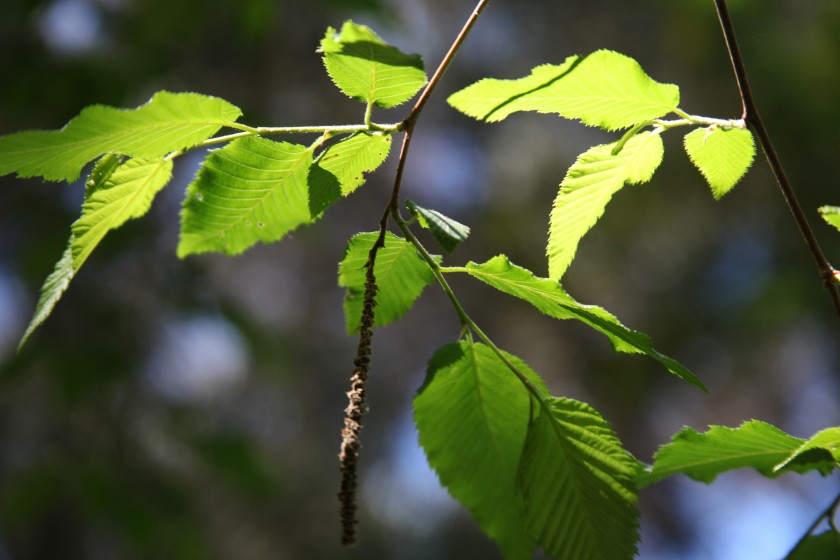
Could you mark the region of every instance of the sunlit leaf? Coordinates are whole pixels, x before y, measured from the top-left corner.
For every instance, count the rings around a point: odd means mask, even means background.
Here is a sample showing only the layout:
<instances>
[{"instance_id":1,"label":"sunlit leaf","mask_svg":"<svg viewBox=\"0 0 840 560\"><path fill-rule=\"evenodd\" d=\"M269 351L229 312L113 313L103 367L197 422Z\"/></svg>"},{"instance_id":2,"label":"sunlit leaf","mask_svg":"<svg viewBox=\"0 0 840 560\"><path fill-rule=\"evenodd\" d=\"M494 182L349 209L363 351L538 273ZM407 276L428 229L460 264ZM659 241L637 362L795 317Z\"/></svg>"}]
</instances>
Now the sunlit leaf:
<instances>
[{"instance_id":1,"label":"sunlit leaf","mask_svg":"<svg viewBox=\"0 0 840 560\"><path fill-rule=\"evenodd\" d=\"M85 164L108 152L148 159L159 158L173 151L193 147L214 134L221 128L233 124L242 113L238 108L221 99L193 93L174 93L162 91L155 94L148 103L136 109L125 110L99 105L87 107L61 130L51 131L26 131L0 137L0 175L16 172L19 177L41 176L48 180L76 180Z\"/></svg>"},{"instance_id":2,"label":"sunlit leaf","mask_svg":"<svg viewBox=\"0 0 840 560\"><path fill-rule=\"evenodd\" d=\"M529 427L517 477L518 486L523 502L523 517L531 535L553 558L603 560L634 558L639 534L637 500L634 478L639 467L638 462L625 450L609 425L594 408L584 403L567 398L551 398Z\"/></svg>"},{"instance_id":3,"label":"sunlit leaf","mask_svg":"<svg viewBox=\"0 0 840 560\"><path fill-rule=\"evenodd\" d=\"M684 147L691 160L707 180L715 198L719 199L730 191L748 170L754 158L755 152L754 140L750 131L746 129L713 127L696 129L684 136Z\"/></svg>"},{"instance_id":4,"label":"sunlit leaf","mask_svg":"<svg viewBox=\"0 0 840 560\"><path fill-rule=\"evenodd\" d=\"M48 317L68 287L75 274L71 245L73 240L72 236L62 256L56 264L54 270L47 278L42 287L35 311L26 330L18 346L22 347L31 335Z\"/></svg>"},{"instance_id":5,"label":"sunlit leaf","mask_svg":"<svg viewBox=\"0 0 840 560\"><path fill-rule=\"evenodd\" d=\"M834 206L823 206L818 209L825 222L834 227L838 230L840 230L840 207Z\"/></svg>"},{"instance_id":6,"label":"sunlit leaf","mask_svg":"<svg viewBox=\"0 0 840 560\"><path fill-rule=\"evenodd\" d=\"M585 124L611 130L622 129L663 116L674 110L679 105L679 88L674 85L658 83L650 78L636 61L624 55L608 50L599 50L585 57L571 56L561 65L544 65L534 68L529 76L516 80L484 79L450 96L448 102L455 108L472 117L489 122L500 121L516 111L536 111L542 113L555 113L567 118L580 120Z\"/></svg>"},{"instance_id":7,"label":"sunlit leaf","mask_svg":"<svg viewBox=\"0 0 840 560\"><path fill-rule=\"evenodd\" d=\"M606 205L615 193L623 187L626 181L641 182L649 180L662 161L663 147L659 133L643 132L631 138L617 155L612 154L615 143L596 146L581 154L570 168L562 182L551 213L548 246L549 278L560 280L574 257L579 241L603 214Z\"/></svg>"},{"instance_id":8,"label":"sunlit leaf","mask_svg":"<svg viewBox=\"0 0 840 560\"><path fill-rule=\"evenodd\" d=\"M412 213L418 220L422 227L429 229L437 242L448 252L452 252L458 244L466 240L470 232L470 228L434 210L424 208L417 205L410 200L407 200L406 205Z\"/></svg>"},{"instance_id":9,"label":"sunlit leaf","mask_svg":"<svg viewBox=\"0 0 840 560\"><path fill-rule=\"evenodd\" d=\"M232 142L222 149L211 152L187 190L181 218L181 234L177 252L179 257L216 250L231 255L240 253L258 242L269 243L280 240L286 233L315 219L311 215L307 180L312 157L312 151L304 146L254 137L246 137Z\"/></svg>"},{"instance_id":10,"label":"sunlit leaf","mask_svg":"<svg viewBox=\"0 0 840 560\"><path fill-rule=\"evenodd\" d=\"M606 336L616 351L633 354L645 354L663 364L671 373L704 390L704 385L685 366L654 349L648 335L626 328L616 317L600 307L582 304L573 299L557 281L537 277L530 271L511 263L505 255L499 255L482 264L470 263L463 269L445 267L444 271L463 271L501 291L522 299L528 302L545 314L558 319L575 319L583 322Z\"/></svg>"},{"instance_id":11,"label":"sunlit leaf","mask_svg":"<svg viewBox=\"0 0 840 560\"><path fill-rule=\"evenodd\" d=\"M386 233L384 246L378 250L374 271L378 290L375 298L376 302L374 326L381 326L399 319L410 309L425 287L434 281L434 276L425 261L419 256L412 244L390 233ZM362 310L366 272L365 266L368 260L369 253L379 233L360 233L352 237L339 267L339 285L347 289L344 304L347 331L350 335L358 330Z\"/></svg>"},{"instance_id":12,"label":"sunlit leaf","mask_svg":"<svg viewBox=\"0 0 840 560\"><path fill-rule=\"evenodd\" d=\"M496 541L507 559L530 559L535 544L524 528L516 502L516 471L526 434L531 407L528 393L517 378L488 346L463 341L440 348L430 360L426 381L414 400L415 419L421 444L431 465L448 491L467 509L484 532ZM525 376L537 387L545 391L540 378L518 358L506 355Z\"/></svg>"},{"instance_id":13,"label":"sunlit leaf","mask_svg":"<svg viewBox=\"0 0 840 560\"><path fill-rule=\"evenodd\" d=\"M384 108L394 107L413 97L426 83L426 78L421 57L417 55L407 55L387 43L368 27L348 21L343 24L340 33L330 26L320 45L319 52L323 53L325 65L329 75L342 92L352 98Z\"/></svg>"},{"instance_id":14,"label":"sunlit leaf","mask_svg":"<svg viewBox=\"0 0 840 560\"><path fill-rule=\"evenodd\" d=\"M809 465L817 469L824 468L826 464L834 463L837 467L840 463L840 427L831 427L819 432L800 445L791 455L774 467L777 471L789 466L797 466L801 467Z\"/></svg>"}]
</instances>

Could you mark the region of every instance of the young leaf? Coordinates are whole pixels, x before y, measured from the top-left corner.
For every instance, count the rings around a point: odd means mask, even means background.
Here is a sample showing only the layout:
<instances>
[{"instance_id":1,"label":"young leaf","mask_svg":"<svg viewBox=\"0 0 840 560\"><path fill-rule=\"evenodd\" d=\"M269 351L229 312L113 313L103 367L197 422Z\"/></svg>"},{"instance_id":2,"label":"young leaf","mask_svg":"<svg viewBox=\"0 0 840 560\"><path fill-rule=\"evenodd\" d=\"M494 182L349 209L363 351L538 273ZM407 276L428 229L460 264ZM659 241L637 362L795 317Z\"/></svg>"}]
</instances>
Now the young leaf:
<instances>
[{"instance_id":1,"label":"young leaf","mask_svg":"<svg viewBox=\"0 0 840 560\"><path fill-rule=\"evenodd\" d=\"M234 141L223 148L211 152L187 190L181 217L181 234L177 252L179 257L216 250L231 255L238 254L260 241L268 243L277 241L290 231L315 219L311 214L307 179L312 158L311 150L301 145L273 141L258 137L246 137Z\"/></svg>"},{"instance_id":2,"label":"young leaf","mask_svg":"<svg viewBox=\"0 0 840 560\"><path fill-rule=\"evenodd\" d=\"M62 129L54 131L26 131L0 137L0 176L15 172L20 177L40 176L49 181L71 181L76 180L85 164L108 152L142 158L155 159L177 150L193 147L214 134L222 127L232 125L242 114L238 108L221 99L192 93L174 93L162 91L157 93L144 105L136 109L124 110L102 105L96 105L85 108Z\"/></svg>"},{"instance_id":3,"label":"young leaf","mask_svg":"<svg viewBox=\"0 0 840 560\"><path fill-rule=\"evenodd\" d=\"M413 215L417 217L418 221L422 227L429 229L436 240L448 253L452 252L456 246L467 238L470 232L470 228L434 210L424 208L417 205L410 200L406 200L406 205Z\"/></svg>"},{"instance_id":4,"label":"young leaf","mask_svg":"<svg viewBox=\"0 0 840 560\"><path fill-rule=\"evenodd\" d=\"M325 66L330 77L343 93L354 99L384 108L394 107L410 99L426 84L426 78L421 57L417 55L407 55L385 42L368 27L348 21L343 24L340 33L330 26L320 44L319 52L323 53Z\"/></svg>"},{"instance_id":5,"label":"young leaf","mask_svg":"<svg viewBox=\"0 0 840 560\"><path fill-rule=\"evenodd\" d=\"M774 467L788 457L802 445L803 440L789 435L769 424L752 419L735 429L721 426L711 426L707 432L702 434L688 427L673 436L672 442L661 447L656 453L652 467L639 474L638 485L642 487L676 474L681 473L701 482L710 483L721 473L734 469L752 467L765 476L771 477L776 474Z\"/></svg>"},{"instance_id":6,"label":"young leaf","mask_svg":"<svg viewBox=\"0 0 840 560\"><path fill-rule=\"evenodd\" d=\"M172 162L163 160L146 160L132 159L114 168L112 158L106 156L94 167L86 184L87 193L81 216L73 225L68 247L43 285L36 310L20 343L21 347L35 329L47 318L75 275L95 248L109 231L120 226L130 219L139 217L148 212L155 194L171 179Z\"/></svg>"},{"instance_id":7,"label":"young leaf","mask_svg":"<svg viewBox=\"0 0 840 560\"><path fill-rule=\"evenodd\" d=\"M804 540L797 548L785 557L784 560L835 560L840 557L840 533L832 530L828 530L816 535L811 535Z\"/></svg>"},{"instance_id":8,"label":"young leaf","mask_svg":"<svg viewBox=\"0 0 840 560\"><path fill-rule=\"evenodd\" d=\"M840 230L840 207L834 206L823 206L818 209L825 222L834 227L838 230Z\"/></svg>"},{"instance_id":9,"label":"young leaf","mask_svg":"<svg viewBox=\"0 0 840 560\"><path fill-rule=\"evenodd\" d=\"M310 168L308 178L310 193L310 212L312 216L319 216L330 206L343 196L347 196L364 183L364 174L375 170L387 157L391 144L391 137L387 135L358 133L329 146Z\"/></svg>"},{"instance_id":10,"label":"young leaf","mask_svg":"<svg viewBox=\"0 0 840 560\"><path fill-rule=\"evenodd\" d=\"M579 241L603 214L606 205L614 194L621 189L626 181L637 183L649 180L662 161L664 150L659 133L643 132L631 138L617 155L611 153L615 143L596 146L581 154L570 168L562 182L551 213L548 248L549 278L558 280L562 277L574 257Z\"/></svg>"},{"instance_id":11,"label":"young leaf","mask_svg":"<svg viewBox=\"0 0 840 560\"><path fill-rule=\"evenodd\" d=\"M676 109L679 103L679 89L676 85L658 83L650 78L636 61L624 55L608 50L599 50L585 57L570 56L560 65L544 65L534 68L529 76L516 80L484 79L450 96L448 102L455 108L472 117L489 122L500 121L516 111L536 111L542 113L555 113L570 119L579 119L585 124L611 131L629 127L653 119L661 117Z\"/></svg>"},{"instance_id":12,"label":"young leaf","mask_svg":"<svg viewBox=\"0 0 840 560\"><path fill-rule=\"evenodd\" d=\"M820 470L828 463L840 464L840 427L833 427L820 431L802 444L786 459L774 467L775 472L789 466L798 466L809 465Z\"/></svg>"},{"instance_id":13,"label":"young leaf","mask_svg":"<svg viewBox=\"0 0 840 560\"><path fill-rule=\"evenodd\" d=\"M381 326L399 319L410 309L425 287L434 281L434 275L410 243L390 233L386 233L385 246L379 249L374 269L378 291L375 298L376 302L374 326ZM347 289L344 304L347 332L352 335L358 330L362 309L366 271L364 267L368 259L369 252L378 236L376 232L358 234L351 238L342 261L339 266L339 285Z\"/></svg>"},{"instance_id":14,"label":"young leaf","mask_svg":"<svg viewBox=\"0 0 840 560\"><path fill-rule=\"evenodd\" d=\"M638 469L638 462L625 450L609 425L592 406L570 399L552 397L529 427L517 476L517 484L523 500L523 518L530 533L549 555L559 559L573 559L608 560L634 557L639 534L637 499L634 478Z\"/></svg>"},{"instance_id":15,"label":"young leaf","mask_svg":"<svg viewBox=\"0 0 840 560\"><path fill-rule=\"evenodd\" d=\"M516 478L517 466L526 435L531 407L528 393L519 381L488 346L463 341L440 348L430 360L426 380L413 402L419 439L431 466L437 473L442 484L467 509L484 532L497 542L506 559L530 558L535 545L524 528L516 503ZM506 355L540 390L547 392L540 378L517 357Z\"/></svg>"},{"instance_id":16,"label":"young leaf","mask_svg":"<svg viewBox=\"0 0 840 560\"><path fill-rule=\"evenodd\" d=\"M671 373L703 390L706 386L684 366L654 349L648 336L644 334L630 329L621 324L616 317L600 307L581 304L568 295L559 282L553 280L537 277L528 270L511 263L505 255L499 255L482 264L470 263L463 269L442 269L446 271L463 271L501 291L526 301L545 314L558 319L575 319L581 321L608 337L615 351L632 354L645 354L663 364Z\"/></svg>"},{"instance_id":17,"label":"young leaf","mask_svg":"<svg viewBox=\"0 0 840 560\"><path fill-rule=\"evenodd\" d=\"M752 163L755 153L755 146L751 132L746 129L724 129L717 127L696 129L684 136L684 145L688 156L706 179L710 186L715 199L719 199L730 191L744 175Z\"/></svg>"}]
</instances>

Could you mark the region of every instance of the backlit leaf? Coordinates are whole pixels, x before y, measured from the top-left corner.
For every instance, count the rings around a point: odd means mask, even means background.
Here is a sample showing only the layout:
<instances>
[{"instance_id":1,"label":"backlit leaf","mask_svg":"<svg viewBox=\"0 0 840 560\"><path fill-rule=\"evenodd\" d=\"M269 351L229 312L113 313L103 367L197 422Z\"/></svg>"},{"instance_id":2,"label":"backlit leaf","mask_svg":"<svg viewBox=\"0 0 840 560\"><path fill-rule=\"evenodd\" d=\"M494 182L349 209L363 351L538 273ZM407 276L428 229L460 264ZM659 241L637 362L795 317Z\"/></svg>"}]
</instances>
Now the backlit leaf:
<instances>
[{"instance_id":1,"label":"backlit leaf","mask_svg":"<svg viewBox=\"0 0 840 560\"><path fill-rule=\"evenodd\" d=\"M444 268L443 271L463 271L503 292L525 300L545 314L558 319L575 319L581 321L608 337L615 351L633 354L645 354L663 364L671 373L705 391L704 385L685 366L654 349L648 335L626 328L616 317L600 307L582 304L573 299L557 281L538 277L528 270L511 263L505 255L499 255L482 264L470 262L464 269Z\"/></svg>"},{"instance_id":2,"label":"backlit leaf","mask_svg":"<svg viewBox=\"0 0 840 560\"><path fill-rule=\"evenodd\" d=\"M173 151L193 147L214 134L221 128L233 124L242 114L238 108L221 99L193 93L174 93L162 91L157 93L142 107L127 110L98 105L85 108L61 130L49 131L38 130L15 133L0 138L0 175L16 172L19 177L41 176L50 181L71 181L76 180L85 164L108 152L148 159L159 158Z\"/></svg>"},{"instance_id":3,"label":"backlit leaf","mask_svg":"<svg viewBox=\"0 0 840 560\"><path fill-rule=\"evenodd\" d=\"M73 240L72 236L62 256L56 264L54 270L47 278L43 284L34 314L19 344L19 348L23 346L31 335L48 317L68 287L75 274L73 263L71 244Z\"/></svg>"},{"instance_id":4,"label":"backlit leaf","mask_svg":"<svg viewBox=\"0 0 840 560\"><path fill-rule=\"evenodd\" d=\"M517 476L518 488L523 501L523 517L531 535L553 558L600 560L629 559L634 557L639 534L637 499L634 478L639 467L638 462L625 450L609 425L594 408L584 403L566 398L550 398L529 427Z\"/></svg>"},{"instance_id":5,"label":"backlit leaf","mask_svg":"<svg viewBox=\"0 0 840 560\"><path fill-rule=\"evenodd\" d=\"M440 348L430 360L426 380L413 402L419 439L431 466L437 473L443 486L467 509L484 532L496 541L507 559L530 559L535 544L524 528L516 502L516 471L526 435L531 407L529 394L517 378L488 346L463 341ZM540 390L545 391L541 379L518 358L508 355L519 371L526 375Z\"/></svg>"},{"instance_id":6,"label":"backlit leaf","mask_svg":"<svg viewBox=\"0 0 840 560\"><path fill-rule=\"evenodd\" d=\"M352 98L384 108L394 107L410 99L426 84L426 78L421 57L417 55L407 55L385 42L368 27L348 21L342 26L340 33L330 26L320 45L319 52L323 53L325 66L329 75L342 92Z\"/></svg>"},{"instance_id":7,"label":"backlit leaf","mask_svg":"<svg viewBox=\"0 0 840 560\"><path fill-rule=\"evenodd\" d=\"M840 427L832 427L819 432L803 443L786 459L773 468L777 471L789 466L797 466L801 468L813 467L824 472L827 465L834 463L834 466L840 465Z\"/></svg>"},{"instance_id":8,"label":"backlit leaf","mask_svg":"<svg viewBox=\"0 0 840 560\"><path fill-rule=\"evenodd\" d=\"M838 230L840 230L840 207L834 206L823 206L818 209L825 222L834 227Z\"/></svg>"},{"instance_id":9,"label":"backlit leaf","mask_svg":"<svg viewBox=\"0 0 840 560\"><path fill-rule=\"evenodd\" d=\"M472 117L489 122L500 121L516 111L536 111L542 113L555 113L570 119L579 119L585 124L609 130L617 130L663 116L674 110L679 105L679 88L674 85L657 83L648 76L636 61L624 55L608 50L599 50L585 57L569 56L562 65L544 65L534 68L529 76L516 80L484 79L450 96L448 102L455 108Z\"/></svg>"},{"instance_id":10,"label":"backlit leaf","mask_svg":"<svg viewBox=\"0 0 840 560\"><path fill-rule=\"evenodd\" d=\"M301 145L273 141L258 137L246 137L234 141L221 149L210 152L194 181L188 187L181 218L181 234L177 252L179 257L216 250L231 255L240 253L258 242L269 243L277 241L290 231L312 221L307 180L312 157L311 150Z\"/></svg>"},{"instance_id":11,"label":"backlit leaf","mask_svg":"<svg viewBox=\"0 0 840 560\"><path fill-rule=\"evenodd\" d=\"M453 251L456 246L467 238L470 232L470 228L434 210L424 208L417 205L410 200L407 200L406 204L409 209L417 218L422 227L429 229L437 242L449 253Z\"/></svg>"},{"instance_id":12,"label":"backlit leaf","mask_svg":"<svg viewBox=\"0 0 840 560\"><path fill-rule=\"evenodd\" d=\"M714 127L696 129L684 136L684 147L691 160L708 182L715 198L719 199L730 191L749 169L755 154L754 141L750 130L737 128L725 129Z\"/></svg>"},{"instance_id":13,"label":"backlit leaf","mask_svg":"<svg viewBox=\"0 0 840 560\"><path fill-rule=\"evenodd\" d=\"M399 319L410 309L425 287L434 281L434 276L426 263L418 254L412 244L388 232L385 238L385 246L379 249L374 269L378 291L375 298L376 302L374 326L381 326ZM356 332L360 323L366 277L365 267L369 253L379 233L360 233L352 237L339 267L339 285L347 289L344 304L347 331L350 335Z\"/></svg>"},{"instance_id":14,"label":"backlit leaf","mask_svg":"<svg viewBox=\"0 0 840 560\"><path fill-rule=\"evenodd\" d=\"M643 132L631 138L617 155L611 153L616 143L596 146L581 154L570 168L562 182L551 213L548 245L549 277L560 280L574 257L579 241L603 214L606 205L615 193L623 187L625 182L641 182L649 180L662 161L663 147L659 133Z\"/></svg>"}]
</instances>

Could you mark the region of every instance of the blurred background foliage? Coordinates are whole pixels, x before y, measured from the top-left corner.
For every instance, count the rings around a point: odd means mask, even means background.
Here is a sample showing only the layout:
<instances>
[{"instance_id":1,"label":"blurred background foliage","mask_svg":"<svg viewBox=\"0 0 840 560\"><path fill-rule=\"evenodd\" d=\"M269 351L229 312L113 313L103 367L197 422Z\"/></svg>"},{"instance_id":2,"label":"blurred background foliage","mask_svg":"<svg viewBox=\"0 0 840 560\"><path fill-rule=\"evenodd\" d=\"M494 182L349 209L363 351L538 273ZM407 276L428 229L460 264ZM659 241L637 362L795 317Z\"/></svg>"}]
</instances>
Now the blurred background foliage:
<instances>
[{"instance_id":1,"label":"blurred background foliage","mask_svg":"<svg viewBox=\"0 0 840 560\"><path fill-rule=\"evenodd\" d=\"M355 340L344 334L336 267L353 232L374 230L392 180L394 155L361 191L329 211L325 219L276 245L257 247L236 258L208 255L176 259L179 201L203 153L179 161L174 182L157 200L150 214L110 235L83 269L49 321L18 355L15 350L45 277L60 256L84 188L3 177L0 210L0 560L393 558L416 559L495 558L499 553L439 486L418 449L409 406L433 351L458 337L458 320L438 290L429 289L406 320L376 332L362 464L361 545L343 552L338 545L336 453ZM586 400L602 411L631 450L644 460L684 424L702 430L711 423L735 426L747 418L765 419L802 438L840 421L839 322L762 157L741 185L718 204L683 154L678 133L666 134L666 160L649 185L627 188L614 199L599 226L586 237L564 283L579 300L604 306L694 370L711 389L705 395L669 376L652 360L615 355L603 339L579 325L554 322L465 278L453 279L464 305L497 343L541 372L554 392ZM369 25L404 51L422 53L431 72L473 7L472 1L426 0L4 0L0 5L0 132L59 127L89 103L138 106L159 89L216 94L243 108L249 125L291 125L359 122L363 109L332 87L314 50L326 28L350 18ZM684 110L715 117L739 117L740 107L711 0L518 1L496 0L490 5L420 121L407 168L405 195L473 226L473 235L447 262L483 261L500 252L544 275L547 215L558 184L578 153L612 136L552 117L520 114L493 126L478 124L447 108L444 97L481 77L519 78L536 65L607 47L635 57L656 80L680 84ZM839 203L840 121L840 3L833 0L732 0L731 7L759 106L830 259L840 262L840 236L817 220L816 206ZM772 482L748 472L727 474L710 487L679 478L642 491L642 558L781 558L837 491L837 478L787 476ZM376 113L378 122L398 121L403 110Z\"/></svg>"}]
</instances>

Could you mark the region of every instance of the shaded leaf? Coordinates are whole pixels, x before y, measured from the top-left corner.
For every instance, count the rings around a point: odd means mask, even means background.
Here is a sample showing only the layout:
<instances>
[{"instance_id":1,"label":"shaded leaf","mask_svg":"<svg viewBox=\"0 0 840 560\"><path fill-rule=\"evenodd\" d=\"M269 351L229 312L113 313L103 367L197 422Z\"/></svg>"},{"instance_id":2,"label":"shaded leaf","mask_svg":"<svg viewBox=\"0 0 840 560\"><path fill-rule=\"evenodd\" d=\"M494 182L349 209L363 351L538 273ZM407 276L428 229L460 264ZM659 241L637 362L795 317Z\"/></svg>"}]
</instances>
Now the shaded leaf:
<instances>
[{"instance_id":1,"label":"shaded leaf","mask_svg":"<svg viewBox=\"0 0 840 560\"><path fill-rule=\"evenodd\" d=\"M419 256L412 244L388 232L385 238L385 246L379 249L374 269L378 291L375 298L376 302L374 326L381 326L399 319L410 309L425 287L433 282L434 276L425 261ZM347 288L344 305L347 333L352 334L358 330L361 315L366 277L365 265L372 247L378 236L376 232L357 234L351 238L339 267L339 285Z\"/></svg>"},{"instance_id":2,"label":"shaded leaf","mask_svg":"<svg viewBox=\"0 0 840 560\"><path fill-rule=\"evenodd\" d=\"M357 133L330 146L319 156L309 170L310 212L312 216L319 216L330 206L343 196L347 196L364 183L364 174L373 171L387 158L392 143L389 135Z\"/></svg>"},{"instance_id":3,"label":"shaded leaf","mask_svg":"<svg viewBox=\"0 0 840 560\"><path fill-rule=\"evenodd\" d=\"M573 299L557 281L537 277L530 271L511 263L505 255L499 255L482 264L470 262L464 269L444 268L444 272L461 270L503 292L525 300L545 314L558 319L575 319L581 321L608 337L615 351L632 354L645 354L663 364L671 373L704 390L704 385L682 364L656 351L647 335L630 329L621 324L616 317L600 307L582 304Z\"/></svg>"},{"instance_id":4,"label":"shaded leaf","mask_svg":"<svg viewBox=\"0 0 840 560\"><path fill-rule=\"evenodd\" d=\"M489 122L500 121L516 111L536 111L542 113L555 113L570 119L579 119L585 124L609 130L622 129L663 116L676 109L679 103L679 88L674 85L657 83L648 76L636 61L624 55L608 50L599 50L585 57L569 56L562 65L544 65L534 68L529 76L516 80L484 79L450 96L448 102L455 108L472 117Z\"/></svg>"},{"instance_id":5,"label":"shaded leaf","mask_svg":"<svg viewBox=\"0 0 840 560\"><path fill-rule=\"evenodd\" d=\"M50 181L74 181L85 165L99 156L109 152L141 158L159 158L173 151L193 147L214 134L221 128L233 124L241 115L240 109L221 99L193 93L174 93L162 91L155 94L148 103L138 108L126 110L100 105L85 108L61 130L49 131L26 131L0 137L0 175L16 172L19 177L41 176Z\"/></svg>"},{"instance_id":6,"label":"shaded leaf","mask_svg":"<svg viewBox=\"0 0 840 560\"><path fill-rule=\"evenodd\" d=\"M288 232L315 219L310 212L309 192L307 179L312 158L311 150L301 145L273 141L258 137L246 137L234 141L221 149L210 152L195 179L188 187L182 210L180 239L177 251L179 257L216 250L231 255L240 253L258 242L271 243L279 240Z\"/></svg>"},{"instance_id":7,"label":"shaded leaf","mask_svg":"<svg viewBox=\"0 0 840 560\"><path fill-rule=\"evenodd\" d=\"M737 128L725 129L713 127L696 129L684 136L684 147L691 160L708 182L715 198L719 199L730 191L748 170L754 158L755 146L750 130Z\"/></svg>"},{"instance_id":8,"label":"shaded leaf","mask_svg":"<svg viewBox=\"0 0 840 560\"><path fill-rule=\"evenodd\" d=\"M430 360L426 380L413 402L419 439L430 464L450 493L469 511L481 529L497 543L507 559L530 558L535 544L524 528L516 503L516 471L527 430L531 407L529 394L518 379L488 346L463 341L440 348ZM546 392L541 379L517 357L506 355L540 390Z\"/></svg>"},{"instance_id":9,"label":"shaded leaf","mask_svg":"<svg viewBox=\"0 0 840 560\"><path fill-rule=\"evenodd\" d=\"M384 108L394 107L410 99L426 84L426 78L421 57L417 55L407 55L385 42L368 27L347 21L343 24L340 33L330 26L321 42L319 52L323 53L325 66L330 77L343 93L354 99Z\"/></svg>"},{"instance_id":10,"label":"shaded leaf","mask_svg":"<svg viewBox=\"0 0 840 560\"><path fill-rule=\"evenodd\" d=\"M637 499L634 478L639 464L623 447L607 422L589 405L567 398L550 398L530 425L518 471L517 482L523 501L523 518L531 534L547 553L558 559L610 560L634 558L639 534Z\"/></svg>"},{"instance_id":11,"label":"shaded leaf","mask_svg":"<svg viewBox=\"0 0 840 560\"><path fill-rule=\"evenodd\" d=\"M838 230L840 230L840 207L834 206L823 206L818 209L822 217L828 224L833 226Z\"/></svg>"},{"instance_id":12,"label":"shaded leaf","mask_svg":"<svg viewBox=\"0 0 840 560\"><path fill-rule=\"evenodd\" d=\"M837 560L840 556L840 533L829 530L817 535L811 535L783 560Z\"/></svg>"},{"instance_id":13,"label":"shaded leaf","mask_svg":"<svg viewBox=\"0 0 840 560\"><path fill-rule=\"evenodd\" d=\"M470 232L470 228L434 210L424 208L417 205L410 200L407 200L406 205L412 213L418 220L422 227L429 229L437 242L450 254L456 246L467 238Z\"/></svg>"},{"instance_id":14,"label":"shaded leaf","mask_svg":"<svg viewBox=\"0 0 840 560\"><path fill-rule=\"evenodd\" d=\"M570 168L562 182L551 213L548 245L549 277L560 280L574 257L579 241L603 214L606 205L615 193L623 187L625 182L642 182L650 179L662 160L664 151L662 141L658 133L643 132L631 138L618 154L611 153L615 143L596 146L581 154Z\"/></svg>"}]
</instances>

